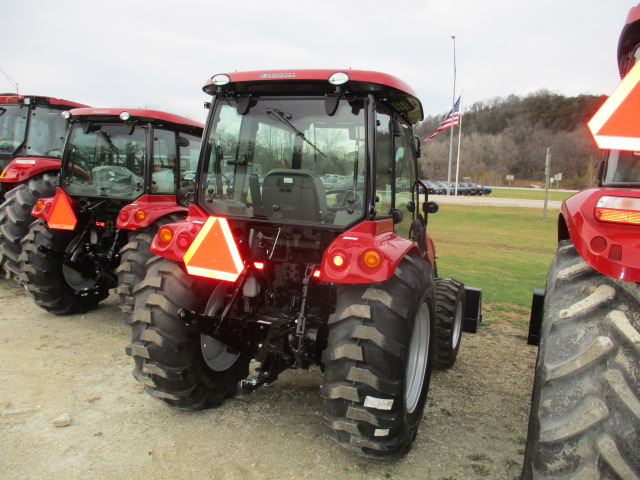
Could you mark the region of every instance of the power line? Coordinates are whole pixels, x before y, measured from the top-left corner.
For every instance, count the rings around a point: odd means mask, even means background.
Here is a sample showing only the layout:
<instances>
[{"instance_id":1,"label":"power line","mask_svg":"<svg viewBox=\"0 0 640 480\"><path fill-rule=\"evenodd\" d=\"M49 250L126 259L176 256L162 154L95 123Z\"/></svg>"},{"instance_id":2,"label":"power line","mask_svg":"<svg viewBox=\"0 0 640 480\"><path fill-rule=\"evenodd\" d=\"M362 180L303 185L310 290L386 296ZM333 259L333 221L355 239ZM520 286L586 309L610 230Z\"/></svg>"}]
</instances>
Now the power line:
<instances>
[{"instance_id":1,"label":"power line","mask_svg":"<svg viewBox=\"0 0 640 480\"><path fill-rule=\"evenodd\" d=\"M13 86L15 87L16 93L19 93L18 83L13 80L4 70L0 68L0 71Z\"/></svg>"}]
</instances>

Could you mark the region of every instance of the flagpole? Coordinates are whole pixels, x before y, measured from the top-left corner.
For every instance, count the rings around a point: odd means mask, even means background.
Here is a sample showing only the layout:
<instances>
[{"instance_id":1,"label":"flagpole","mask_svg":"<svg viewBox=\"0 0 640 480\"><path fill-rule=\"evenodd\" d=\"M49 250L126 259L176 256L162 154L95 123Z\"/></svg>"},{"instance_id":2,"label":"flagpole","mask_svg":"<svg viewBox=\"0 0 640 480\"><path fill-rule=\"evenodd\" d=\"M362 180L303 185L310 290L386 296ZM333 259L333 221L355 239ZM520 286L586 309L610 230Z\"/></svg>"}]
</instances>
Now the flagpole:
<instances>
[{"instance_id":1,"label":"flagpole","mask_svg":"<svg viewBox=\"0 0 640 480\"><path fill-rule=\"evenodd\" d=\"M449 153L448 162L447 191L447 195L450 195L450 190L452 162L453 142L453 136L454 126L452 123L450 135ZM454 108L456 100L455 98L456 90L456 61L455 40L455 36L451 36L453 43L453 51L454 69L453 92L453 102L452 104ZM457 192L457 183L456 185L456 194Z\"/></svg>"},{"instance_id":2,"label":"flagpole","mask_svg":"<svg viewBox=\"0 0 640 480\"><path fill-rule=\"evenodd\" d=\"M456 196L457 194L457 186L459 178L460 151L461 145L461 139L462 117L462 107L463 103L462 100L463 94L463 90L460 97L459 114L459 120L458 125L459 129L458 134L459 135L458 140L457 158L456 169Z\"/></svg>"}]
</instances>

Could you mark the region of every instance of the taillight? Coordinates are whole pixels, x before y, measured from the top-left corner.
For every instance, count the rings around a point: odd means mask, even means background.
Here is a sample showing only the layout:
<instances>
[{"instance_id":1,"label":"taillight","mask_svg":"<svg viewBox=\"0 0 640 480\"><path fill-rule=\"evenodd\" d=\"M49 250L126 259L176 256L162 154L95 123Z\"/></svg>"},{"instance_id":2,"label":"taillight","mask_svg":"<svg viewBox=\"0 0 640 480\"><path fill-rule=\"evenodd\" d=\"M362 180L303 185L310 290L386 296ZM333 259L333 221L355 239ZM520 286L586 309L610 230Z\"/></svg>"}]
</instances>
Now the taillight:
<instances>
[{"instance_id":1,"label":"taillight","mask_svg":"<svg viewBox=\"0 0 640 480\"><path fill-rule=\"evenodd\" d=\"M137 222L141 222L146 219L147 215L146 211L141 209L135 212L134 217Z\"/></svg>"},{"instance_id":2,"label":"taillight","mask_svg":"<svg viewBox=\"0 0 640 480\"><path fill-rule=\"evenodd\" d=\"M162 226L159 230L157 234L157 238L160 243L166 246L170 243L173 238L174 233L172 229L167 226Z\"/></svg>"},{"instance_id":3,"label":"taillight","mask_svg":"<svg viewBox=\"0 0 640 480\"><path fill-rule=\"evenodd\" d=\"M362 256L362 260L365 265L370 268L377 268L380 264L382 260L380 253L375 250L366 250Z\"/></svg>"},{"instance_id":4,"label":"taillight","mask_svg":"<svg viewBox=\"0 0 640 480\"><path fill-rule=\"evenodd\" d=\"M628 197L606 196L601 196L596 205L594 214L595 218L603 222L625 224L640 225L640 198Z\"/></svg>"},{"instance_id":5,"label":"taillight","mask_svg":"<svg viewBox=\"0 0 640 480\"><path fill-rule=\"evenodd\" d=\"M348 259L346 254L341 252L335 252L331 254L331 262L333 267L339 270L342 270L346 268L348 264Z\"/></svg>"},{"instance_id":6,"label":"taillight","mask_svg":"<svg viewBox=\"0 0 640 480\"><path fill-rule=\"evenodd\" d=\"M178 235L176 240L176 244L181 250L186 251L191 245L193 241L193 236L187 232L183 232Z\"/></svg>"}]
</instances>

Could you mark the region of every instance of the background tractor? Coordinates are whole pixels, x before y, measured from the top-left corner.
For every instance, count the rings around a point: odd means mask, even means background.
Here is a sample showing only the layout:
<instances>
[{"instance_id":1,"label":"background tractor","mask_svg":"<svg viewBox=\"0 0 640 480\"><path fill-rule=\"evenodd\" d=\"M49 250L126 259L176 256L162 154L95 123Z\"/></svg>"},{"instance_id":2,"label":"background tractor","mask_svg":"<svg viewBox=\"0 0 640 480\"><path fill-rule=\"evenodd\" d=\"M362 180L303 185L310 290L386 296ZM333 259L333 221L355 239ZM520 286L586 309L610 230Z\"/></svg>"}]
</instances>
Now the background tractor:
<instances>
[{"instance_id":1,"label":"background tractor","mask_svg":"<svg viewBox=\"0 0 640 480\"><path fill-rule=\"evenodd\" d=\"M0 166L2 170L0 177L0 265L8 278L18 279L18 258L20 254L20 241L27 231L34 219L31 215L31 210L37 199L53 195L60 168L60 159L66 134L66 120L61 117L60 113L71 108L87 106L74 102L51 97L11 94L0 94Z\"/></svg>"},{"instance_id":2,"label":"background tractor","mask_svg":"<svg viewBox=\"0 0 640 480\"><path fill-rule=\"evenodd\" d=\"M213 97L197 171L195 197L186 220L161 227L151 247L158 256L149 261L145 281L134 291L135 307L129 320L133 339L126 352L135 360L134 375L150 394L177 408L198 409L216 406L235 394L239 383L247 391L275 381L283 370L318 365L325 372L320 394L326 399L324 416L330 435L344 447L366 456L386 458L405 454L414 439L424 408L432 367L451 368L456 358L464 325L473 330L480 318L480 289L466 289L459 281L437 277L435 248L426 230L426 214L435 212L438 205L425 199L421 204L418 192L427 188L416 178L420 144L411 127L423 117L422 105L408 85L391 75L365 71L296 70L241 72L213 76L203 89ZM249 364L253 360L257 373L249 375Z\"/></svg>"},{"instance_id":3,"label":"background tractor","mask_svg":"<svg viewBox=\"0 0 640 480\"><path fill-rule=\"evenodd\" d=\"M110 288L117 287L123 310L130 311L133 303L132 289L145 275L144 265L151 255L149 250L152 238L162 224L185 218L188 190L193 190L193 183L182 180L182 172L195 169L204 125L190 119L159 111L136 109L102 109L82 108L63 113L69 122L68 135L63 154L59 185L53 197L38 199L31 214L39 219L32 223L21 243L20 269L22 273L21 280L39 307L56 314L68 314L89 309L108 296Z\"/></svg>"},{"instance_id":4,"label":"background tractor","mask_svg":"<svg viewBox=\"0 0 640 480\"><path fill-rule=\"evenodd\" d=\"M623 112L634 112L619 126L607 127L609 148L615 148L615 143L622 143L624 148L607 150L599 169L597 185L575 194L563 202L558 223L558 251L548 274L546 292L535 295L529 341L539 345L523 474L523 478L547 478L622 479L640 478L640 332L640 152L629 146L629 127L637 132L631 137L640 137L638 107L629 107L632 95L622 102L623 108L613 108L611 102L620 97L622 83L589 124L601 147L593 122L605 111L618 117ZM618 63L623 83L633 90L640 75L640 65L636 65L640 52L640 5L631 10L619 40Z\"/></svg>"}]
</instances>

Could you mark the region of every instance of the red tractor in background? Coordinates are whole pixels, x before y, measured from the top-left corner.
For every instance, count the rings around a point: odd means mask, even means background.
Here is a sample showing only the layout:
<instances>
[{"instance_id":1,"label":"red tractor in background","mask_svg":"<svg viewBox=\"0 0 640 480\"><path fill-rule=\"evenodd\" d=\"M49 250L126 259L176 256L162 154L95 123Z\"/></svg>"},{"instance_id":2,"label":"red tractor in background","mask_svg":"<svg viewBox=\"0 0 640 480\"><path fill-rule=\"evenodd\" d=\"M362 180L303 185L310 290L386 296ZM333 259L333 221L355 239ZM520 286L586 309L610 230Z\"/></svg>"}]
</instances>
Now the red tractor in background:
<instances>
[{"instance_id":1,"label":"red tractor in background","mask_svg":"<svg viewBox=\"0 0 640 480\"><path fill-rule=\"evenodd\" d=\"M637 88L640 78L640 4L631 10L619 40L618 63L623 81L588 124L600 148L608 148L599 169L597 186L582 191L563 201L558 224L558 251L547 277L546 290L535 295L529 343L539 344L527 443L522 478L527 479L537 478L625 479L640 478L640 310L640 128Z\"/></svg>"},{"instance_id":2,"label":"red tractor in background","mask_svg":"<svg viewBox=\"0 0 640 480\"><path fill-rule=\"evenodd\" d=\"M343 446L367 457L386 458L404 455L413 441L423 413L432 367L449 368L455 363L463 328L474 330L480 318L481 291L437 275L435 247L426 231L427 214L438 211L435 202L420 201L419 191L428 191L417 176L420 141L411 127L423 117L422 105L410 87L391 75L370 71L295 70L243 72L215 75L203 88L213 98L197 171L195 196L186 220L161 227L151 247L158 256L148 262L146 278L134 291L135 306L129 321L133 339L126 352L135 359L134 375L149 394L177 408L200 409L216 406L236 393L239 382L246 391L274 382L283 370L319 366L325 372L320 394L326 399L324 416L330 435ZM252 359L257 373L248 375Z\"/></svg>"},{"instance_id":3,"label":"red tractor in background","mask_svg":"<svg viewBox=\"0 0 640 480\"><path fill-rule=\"evenodd\" d=\"M0 177L0 267L4 268L7 277L17 279L18 275L18 258L20 254L19 243L34 219L31 215L31 209L38 198L53 195L60 170L60 159L66 133L66 120L59 115L62 111L87 105L51 97L11 94L0 94L0 166L2 170Z\"/></svg>"},{"instance_id":4,"label":"red tractor in background","mask_svg":"<svg viewBox=\"0 0 640 480\"><path fill-rule=\"evenodd\" d=\"M53 197L38 199L31 214L38 219L32 223L21 242L20 268L22 281L38 306L54 314L66 314L84 311L93 307L109 295L109 289L116 287L124 312L130 312L133 304L132 289L144 278L146 262L152 255L149 249L152 240L160 225L186 217L188 197L193 191L193 181L183 180L184 172L196 169L204 124L165 112L141 109L80 108L63 113L69 124L62 160L60 183Z\"/></svg>"}]
</instances>

